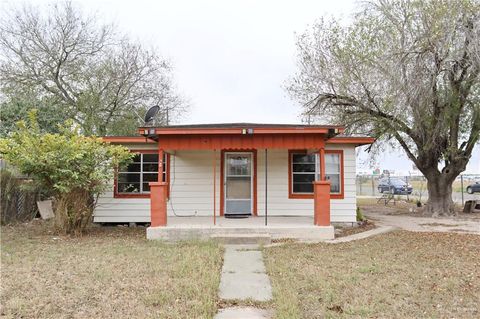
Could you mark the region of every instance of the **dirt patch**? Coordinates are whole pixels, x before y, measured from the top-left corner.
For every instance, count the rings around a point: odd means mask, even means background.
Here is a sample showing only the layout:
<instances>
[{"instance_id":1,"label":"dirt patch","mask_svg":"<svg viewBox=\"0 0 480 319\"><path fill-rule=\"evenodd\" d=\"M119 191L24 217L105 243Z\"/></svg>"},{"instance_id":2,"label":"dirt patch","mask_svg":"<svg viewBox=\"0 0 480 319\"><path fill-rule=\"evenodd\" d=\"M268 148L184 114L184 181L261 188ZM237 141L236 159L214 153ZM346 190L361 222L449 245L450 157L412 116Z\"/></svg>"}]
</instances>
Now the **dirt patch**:
<instances>
[{"instance_id":1,"label":"dirt patch","mask_svg":"<svg viewBox=\"0 0 480 319\"><path fill-rule=\"evenodd\" d=\"M111 227L93 227L84 237L74 238L52 234L45 223L34 222L15 226L2 227L1 238L1 270L2 280L0 301L1 305L0 317L11 318L200 318L212 317L217 311L217 291L219 283L223 252L223 248L212 242L187 242L172 244L145 240L145 228Z\"/></svg>"},{"instance_id":2,"label":"dirt patch","mask_svg":"<svg viewBox=\"0 0 480 319\"><path fill-rule=\"evenodd\" d=\"M251 299L241 300L237 299L239 300L219 300L217 304L218 308L221 309L229 308L234 307L251 307L261 309L268 309L272 307L272 302L266 302L256 301Z\"/></svg>"},{"instance_id":3,"label":"dirt patch","mask_svg":"<svg viewBox=\"0 0 480 319\"><path fill-rule=\"evenodd\" d=\"M476 233L474 232L469 230L463 229L454 228L449 230L452 232L465 233Z\"/></svg>"},{"instance_id":4,"label":"dirt patch","mask_svg":"<svg viewBox=\"0 0 480 319\"><path fill-rule=\"evenodd\" d=\"M467 213L459 212L455 218L459 219L460 220L475 220L480 221L480 213Z\"/></svg>"},{"instance_id":5,"label":"dirt patch","mask_svg":"<svg viewBox=\"0 0 480 319\"><path fill-rule=\"evenodd\" d=\"M357 198L357 204L360 208L364 214L372 213L376 214L391 215L402 215L414 217L432 217L429 215L424 215L422 208L417 207L415 201L406 201L405 199L397 200L395 204L391 202L385 206L383 202L377 203L377 198ZM460 220L476 220L480 221L480 213L463 213L462 207L457 205L456 208L456 215L450 217Z\"/></svg>"},{"instance_id":6,"label":"dirt patch","mask_svg":"<svg viewBox=\"0 0 480 319\"><path fill-rule=\"evenodd\" d=\"M460 224L450 224L438 223L434 222L436 223L423 223L418 225L424 226L441 227L454 227L463 226Z\"/></svg>"},{"instance_id":7,"label":"dirt patch","mask_svg":"<svg viewBox=\"0 0 480 319\"><path fill-rule=\"evenodd\" d=\"M276 239L272 239L271 242L276 244L287 243L293 243L298 242L298 240L293 238L278 238Z\"/></svg>"},{"instance_id":8,"label":"dirt patch","mask_svg":"<svg viewBox=\"0 0 480 319\"><path fill-rule=\"evenodd\" d=\"M376 198L362 198L357 200L357 204L364 213L372 212L387 215L403 215L422 216L418 207L416 207L416 204L412 202L408 202L404 200L398 200L395 204L391 202L385 206L383 202L377 203Z\"/></svg>"},{"instance_id":9,"label":"dirt patch","mask_svg":"<svg viewBox=\"0 0 480 319\"><path fill-rule=\"evenodd\" d=\"M279 318L451 318L480 318L480 271L480 261L478 257L480 253L480 236L467 234L439 233L421 233L402 231L396 231L361 240L333 245L319 243L307 245L289 244L264 249L266 266L272 282L275 314Z\"/></svg>"},{"instance_id":10,"label":"dirt patch","mask_svg":"<svg viewBox=\"0 0 480 319\"><path fill-rule=\"evenodd\" d=\"M376 225L371 221L365 221L365 222L359 225L351 227L335 227L335 238L337 238L344 237L363 232L377 228L376 227Z\"/></svg>"}]
</instances>

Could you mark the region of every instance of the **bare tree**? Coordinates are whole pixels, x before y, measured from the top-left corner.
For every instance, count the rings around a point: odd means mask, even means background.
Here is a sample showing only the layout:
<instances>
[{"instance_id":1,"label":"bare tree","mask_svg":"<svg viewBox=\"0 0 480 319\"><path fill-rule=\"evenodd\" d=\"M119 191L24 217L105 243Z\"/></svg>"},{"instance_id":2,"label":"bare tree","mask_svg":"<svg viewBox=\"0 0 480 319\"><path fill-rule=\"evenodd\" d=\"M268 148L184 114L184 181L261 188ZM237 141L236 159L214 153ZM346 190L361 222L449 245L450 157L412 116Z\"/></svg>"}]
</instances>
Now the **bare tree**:
<instances>
[{"instance_id":1,"label":"bare tree","mask_svg":"<svg viewBox=\"0 0 480 319\"><path fill-rule=\"evenodd\" d=\"M120 35L112 25L100 24L97 16L87 16L68 1L51 6L51 10L45 12L40 9L26 5L9 12L5 10L0 22L0 78L3 88L22 86L35 88L39 95L35 98L54 97L68 115L81 126L85 134L105 135L133 131L139 123L144 110L153 105L158 105L165 109L169 109L172 117L180 115L186 110L186 103L175 91L171 74L171 66L156 54Z\"/></svg>"},{"instance_id":2,"label":"bare tree","mask_svg":"<svg viewBox=\"0 0 480 319\"><path fill-rule=\"evenodd\" d=\"M380 142L389 141L402 148L427 179L429 198L426 210L434 215L453 214L452 184L455 179L466 167L480 133L480 3L474 0L428 1L395 1L379 0L365 3L361 11L355 15L351 24L345 27L336 21L317 23L312 30L298 37L299 70L288 86L289 93L303 104L306 116L316 115L334 122L347 124L350 131L372 135Z\"/></svg>"}]
</instances>

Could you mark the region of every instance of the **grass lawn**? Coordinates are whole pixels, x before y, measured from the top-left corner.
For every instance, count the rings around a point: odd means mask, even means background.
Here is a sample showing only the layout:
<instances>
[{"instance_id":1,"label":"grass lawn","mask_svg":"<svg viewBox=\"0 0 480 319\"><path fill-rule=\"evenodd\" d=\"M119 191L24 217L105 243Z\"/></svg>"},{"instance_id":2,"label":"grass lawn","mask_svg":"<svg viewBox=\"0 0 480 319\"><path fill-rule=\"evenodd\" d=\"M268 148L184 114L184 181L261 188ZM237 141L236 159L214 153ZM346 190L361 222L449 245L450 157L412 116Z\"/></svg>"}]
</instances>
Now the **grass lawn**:
<instances>
[{"instance_id":1,"label":"grass lawn","mask_svg":"<svg viewBox=\"0 0 480 319\"><path fill-rule=\"evenodd\" d=\"M212 243L195 243L166 244L145 240L145 228L96 228L90 233L82 238L59 237L48 233L45 228L35 224L1 228L1 306L0 317L13 318L199 318L211 318L217 311L217 296L223 252L222 248Z\"/></svg>"},{"instance_id":2,"label":"grass lawn","mask_svg":"<svg viewBox=\"0 0 480 319\"><path fill-rule=\"evenodd\" d=\"M407 214L411 214L410 209L418 210L416 202L412 200L409 202L404 198L398 199L395 204L391 202L386 205L382 202L378 202L377 198L357 198L356 202L358 207L360 207L362 213L374 212L388 215ZM414 215L419 215L415 213Z\"/></svg>"},{"instance_id":3,"label":"grass lawn","mask_svg":"<svg viewBox=\"0 0 480 319\"><path fill-rule=\"evenodd\" d=\"M418 233L398 231L354 242L339 244L313 244L309 245L291 244L264 249L267 269L273 284L274 304L277 318L340 318L363 317L386 318L480 318L480 236L442 233Z\"/></svg>"}]
</instances>

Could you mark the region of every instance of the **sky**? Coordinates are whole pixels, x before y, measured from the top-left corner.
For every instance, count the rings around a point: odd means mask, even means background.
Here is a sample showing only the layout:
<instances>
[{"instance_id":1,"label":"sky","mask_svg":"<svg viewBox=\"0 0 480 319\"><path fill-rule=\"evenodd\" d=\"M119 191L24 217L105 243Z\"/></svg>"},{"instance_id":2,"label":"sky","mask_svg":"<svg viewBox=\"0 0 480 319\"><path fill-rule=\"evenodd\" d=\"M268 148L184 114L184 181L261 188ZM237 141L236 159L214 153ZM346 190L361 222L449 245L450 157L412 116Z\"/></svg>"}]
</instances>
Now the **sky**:
<instances>
[{"instance_id":1,"label":"sky","mask_svg":"<svg viewBox=\"0 0 480 319\"><path fill-rule=\"evenodd\" d=\"M262 0L191 0L150 1L144 0L75 0L86 13L96 12L104 21L116 23L120 31L150 47L171 62L174 68L175 81L179 91L190 101L191 108L188 116L180 119L179 123L255 122L260 123L301 123L300 106L289 98L284 88L286 82L296 71L295 34L301 34L322 17L333 17L341 18L348 22L350 16L358 7L358 1L337 0L333 1L309 0L272 1ZM412 164L400 150L391 150L376 158L376 167L404 172L411 170ZM471 173L480 173L480 150L478 146L467 170ZM357 162L357 170L371 171L367 155L360 150ZM31 0L26 2L40 5L52 3L51 0Z\"/></svg>"}]
</instances>

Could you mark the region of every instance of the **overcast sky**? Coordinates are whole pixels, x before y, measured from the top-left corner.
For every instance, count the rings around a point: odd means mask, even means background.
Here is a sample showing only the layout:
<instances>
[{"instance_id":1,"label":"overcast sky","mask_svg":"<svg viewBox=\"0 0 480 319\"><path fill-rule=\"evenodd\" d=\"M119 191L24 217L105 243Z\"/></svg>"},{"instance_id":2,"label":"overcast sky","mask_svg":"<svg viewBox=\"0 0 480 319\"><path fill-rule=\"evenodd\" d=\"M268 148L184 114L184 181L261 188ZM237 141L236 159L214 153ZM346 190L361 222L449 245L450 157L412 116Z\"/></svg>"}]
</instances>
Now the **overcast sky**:
<instances>
[{"instance_id":1,"label":"overcast sky","mask_svg":"<svg viewBox=\"0 0 480 319\"><path fill-rule=\"evenodd\" d=\"M107 21L113 22L124 32L148 46L154 47L159 54L169 59L173 64L176 83L179 90L191 101L191 111L187 117L181 119L181 123L257 122L270 123L300 123L300 107L288 97L282 85L295 73L295 33L302 33L321 16L336 16L347 20L357 6L358 1L337 0L333 1L307 0L276 1L256 0L199 0L195 1L175 0L168 1L126 0L76 0L85 12L96 12ZM412 165L399 150L378 158L380 169L395 169L399 171L409 171ZM480 173L480 154L478 147L467 171ZM358 161L358 168L362 170L370 169L365 163L365 156L361 155ZM51 3L50 0L26 1L41 4Z\"/></svg>"}]
</instances>

